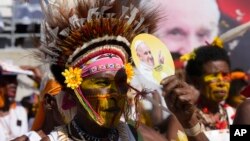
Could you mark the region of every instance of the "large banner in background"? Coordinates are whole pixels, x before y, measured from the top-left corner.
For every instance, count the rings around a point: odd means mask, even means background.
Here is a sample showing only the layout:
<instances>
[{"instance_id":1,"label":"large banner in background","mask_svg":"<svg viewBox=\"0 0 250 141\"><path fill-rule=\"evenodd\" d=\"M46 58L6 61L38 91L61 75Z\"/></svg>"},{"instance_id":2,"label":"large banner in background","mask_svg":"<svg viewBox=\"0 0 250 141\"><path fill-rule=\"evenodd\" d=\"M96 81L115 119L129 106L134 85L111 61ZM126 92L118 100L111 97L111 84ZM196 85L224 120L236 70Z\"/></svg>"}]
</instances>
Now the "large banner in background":
<instances>
[{"instance_id":1,"label":"large banner in background","mask_svg":"<svg viewBox=\"0 0 250 141\"><path fill-rule=\"evenodd\" d=\"M218 5L221 13L220 28L222 32L224 32L238 25L246 23L246 22L250 21L250 0L217 0ZM225 45L225 47L227 50L230 56L233 69L236 68L241 68L250 73L250 28L244 35L233 40Z\"/></svg>"},{"instance_id":2,"label":"large banner in background","mask_svg":"<svg viewBox=\"0 0 250 141\"><path fill-rule=\"evenodd\" d=\"M155 34L158 37L165 43L171 52L177 52L183 54L191 52L194 48L198 47L207 43L211 43L215 37L241 24L245 23L250 20L250 0L153 0L158 7L160 16L162 17L157 25L158 29ZM250 73L250 29L244 36L235 39L225 44L225 48L230 56L232 65L232 69L240 68Z\"/></svg>"}]
</instances>

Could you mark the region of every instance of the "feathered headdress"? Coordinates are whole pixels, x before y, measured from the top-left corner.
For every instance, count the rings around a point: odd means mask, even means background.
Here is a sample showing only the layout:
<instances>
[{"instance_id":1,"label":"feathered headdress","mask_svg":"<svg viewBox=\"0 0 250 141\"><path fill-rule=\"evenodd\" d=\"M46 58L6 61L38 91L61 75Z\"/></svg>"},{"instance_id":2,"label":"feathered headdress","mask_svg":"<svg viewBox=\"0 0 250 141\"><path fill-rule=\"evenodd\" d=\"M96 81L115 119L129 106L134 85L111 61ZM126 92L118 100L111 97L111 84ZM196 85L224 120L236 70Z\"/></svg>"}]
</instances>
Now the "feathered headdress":
<instances>
[{"instance_id":1,"label":"feathered headdress","mask_svg":"<svg viewBox=\"0 0 250 141\"><path fill-rule=\"evenodd\" d=\"M127 64L130 60L131 53L130 50L130 43L135 36L141 33L154 31L156 19L155 13L146 9L140 9L130 1L125 5L119 0L57 0L53 3L47 3L43 0L40 0L45 16L45 18L42 24L42 35L41 39L42 45L40 49L39 56L43 61L53 64L62 68L68 68L62 74L66 79L67 86L73 89L80 102L94 120L96 120L99 124L103 124L100 118L95 112L84 96L79 86L82 80L81 78L90 74L106 68L114 70L120 68L121 66L129 68ZM109 60L110 57L114 57L115 62ZM103 62L107 62L106 66L100 66ZM96 68L98 63L100 68ZM132 72L127 69L126 72Z\"/></svg>"},{"instance_id":2,"label":"feathered headdress","mask_svg":"<svg viewBox=\"0 0 250 141\"><path fill-rule=\"evenodd\" d=\"M70 65L77 60L80 61L79 58L83 59L89 59L97 54L96 48L100 49L99 47L107 44L115 46L116 49L125 53L124 59L130 56L130 50L129 45L134 36L140 33L147 32L155 28L153 26L155 16L152 15L153 13L145 15L145 11L140 9L129 3L126 5L122 5L121 1L115 0L116 1L104 0L95 1L91 0L73 0L69 2L69 0L62 0L47 4L44 0L41 0L42 8L45 14L45 19L42 25L42 30L44 33L42 40L43 47L39 49L44 54L41 56L44 61L62 66ZM109 50L109 48L102 48L105 50ZM83 53L85 57L82 58Z\"/></svg>"}]
</instances>

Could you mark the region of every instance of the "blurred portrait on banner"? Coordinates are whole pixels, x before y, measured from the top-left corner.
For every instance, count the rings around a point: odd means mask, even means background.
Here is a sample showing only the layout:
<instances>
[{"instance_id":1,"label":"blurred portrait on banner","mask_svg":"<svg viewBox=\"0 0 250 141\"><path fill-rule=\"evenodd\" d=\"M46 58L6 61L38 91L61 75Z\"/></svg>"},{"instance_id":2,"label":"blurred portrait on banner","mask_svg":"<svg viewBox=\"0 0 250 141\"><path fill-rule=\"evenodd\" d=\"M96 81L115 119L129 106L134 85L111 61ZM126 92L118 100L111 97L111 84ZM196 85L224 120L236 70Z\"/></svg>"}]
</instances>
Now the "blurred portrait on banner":
<instances>
[{"instance_id":1,"label":"blurred portrait on banner","mask_svg":"<svg viewBox=\"0 0 250 141\"><path fill-rule=\"evenodd\" d=\"M240 0L242 1L234 0L190 0L186 1L180 0L144 0L144 2L151 1L151 6L153 5L157 6L159 11L160 17L155 34L158 38L165 43L171 53L177 53L184 54L189 53L198 47L210 43L214 40L216 36L219 36L225 32L237 26L245 23L250 21L250 0ZM240 68L245 71L250 72L250 58L249 54L250 48L250 30L248 30L243 36L236 38L231 41L224 44L225 49L227 50L230 57L231 58L232 68Z\"/></svg>"},{"instance_id":2,"label":"blurred portrait on banner","mask_svg":"<svg viewBox=\"0 0 250 141\"><path fill-rule=\"evenodd\" d=\"M190 0L186 1L180 0L156 0L157 4L155 5L159 5L159 13L163 18L160 19L156 29L158 29L155 34L166 44L171 52L177 52L183 54L191 52L195 48L206 44L206 42L212 42L214 38L218 35L219 31L218 26L219 26L220 12L217 5L216 0Z\"/></svg>"}]
</instances>

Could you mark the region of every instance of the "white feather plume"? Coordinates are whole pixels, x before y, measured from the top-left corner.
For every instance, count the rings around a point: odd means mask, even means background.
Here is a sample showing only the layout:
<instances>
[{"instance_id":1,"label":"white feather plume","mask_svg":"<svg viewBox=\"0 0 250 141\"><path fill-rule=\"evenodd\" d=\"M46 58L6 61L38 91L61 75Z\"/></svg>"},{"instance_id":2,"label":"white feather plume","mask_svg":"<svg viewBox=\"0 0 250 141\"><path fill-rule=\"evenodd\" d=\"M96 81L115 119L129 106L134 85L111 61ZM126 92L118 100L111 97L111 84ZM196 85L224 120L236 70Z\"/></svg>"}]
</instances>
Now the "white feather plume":
<instances>
[{"instance_id":1,"label":"white feather plume","mask_svg":"<svg viewBox=\"0 0 250 141\"><path fill-rule=\"evenodd\" d=\"M229 30L229 31L226 32L221 35L220 34L220 38L224 43L232 40L236 38L236 37L243 36L247 31L250 27L250 21L246 23L238 26L234 28Z\"/></svg>"}]
</instances>

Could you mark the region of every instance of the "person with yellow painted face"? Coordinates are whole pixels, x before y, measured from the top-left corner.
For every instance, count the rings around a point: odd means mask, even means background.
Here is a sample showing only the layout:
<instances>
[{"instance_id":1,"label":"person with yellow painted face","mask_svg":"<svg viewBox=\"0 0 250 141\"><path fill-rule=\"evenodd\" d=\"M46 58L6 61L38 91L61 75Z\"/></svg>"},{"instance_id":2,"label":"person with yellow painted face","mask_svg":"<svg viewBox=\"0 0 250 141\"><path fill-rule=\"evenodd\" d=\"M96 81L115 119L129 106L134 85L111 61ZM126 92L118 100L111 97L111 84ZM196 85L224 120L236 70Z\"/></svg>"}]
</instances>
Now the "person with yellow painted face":
<instances>
[{"instance_id":1,"label":"person with yellow painted face","mask_svg":"<svg viewBox=\"0 0 250 141\"><path fill-rule=\"evenodd\" d=\"M206 45L208 46L203 46L195 50L193 53L195 56L187 62L186 71L187 77L187 81L192 84L195 88L199 90L200 94L200 97L197 103L199 117L202 122L208 136L216 138L216 140L220 140L219 136L220 137L229 140L229 134L215 136L213 135L218 135L213 131L215 130L217 131L225 129L226 133L229 128L229 125L232 124L233 116L235 112L233 108L226 104L225 101L229 94L230 82L230 61L228 56L225 50L215 45Z\"/></svg>"}]
</instances>

